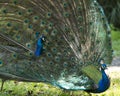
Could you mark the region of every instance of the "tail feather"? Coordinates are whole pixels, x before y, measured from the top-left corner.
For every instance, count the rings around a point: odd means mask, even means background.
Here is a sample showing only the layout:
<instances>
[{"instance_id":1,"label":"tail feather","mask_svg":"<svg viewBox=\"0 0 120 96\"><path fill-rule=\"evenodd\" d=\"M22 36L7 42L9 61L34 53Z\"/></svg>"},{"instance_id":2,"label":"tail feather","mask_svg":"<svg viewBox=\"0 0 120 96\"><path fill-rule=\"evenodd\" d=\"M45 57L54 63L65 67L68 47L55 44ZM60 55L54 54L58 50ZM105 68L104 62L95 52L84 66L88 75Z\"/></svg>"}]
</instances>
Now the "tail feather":
<instances>
[{"instance_id":1,"label":"tail feather","mask_svg":"<svg viewBox=\"0 0 120 96\"><path fill-rule=\"evenodd\" d=\"M96 69L98 68L92 65L89 65L83 68L82 69L83 74L84 73L95 82L96 86L102 78L102 73L98 70L100 69Z\"/></svg>"},{"instance_id":2,"label":"tail feather","mask_svg":"<svg viewBox=\"0 0 120 96\"><path fill-rule=\"evenodd\" d=\"M110 34L110 30L106 21L106 17L105 17L101 8L98 3L94 0L35 0L2 0L0 3L0 74L8 74L0 78L11 76L11 79L15 79L22 80L19 78L23 78L27 81L36 81L49 82L56 86L59 82L60 83L62 79L66 84L73 84L67 89L74 89L80 86L79 89L84 87L84 89L89 89L93 86L92 82L98 83L101 77L101 73L99 72L100 64L98 63L99 59L103 58L107 63L111 63L111 43L110 45L111 40L109 36ZM43 48L42 53L39 57L34 55L36 48L36 44L38 40L43 34L46 40L43 43ZM78 81L73 81L76 77ZM97 78L94 76L98 74ZM94 71L96 74L94 75Z\"/></svg>"}]
</instances>

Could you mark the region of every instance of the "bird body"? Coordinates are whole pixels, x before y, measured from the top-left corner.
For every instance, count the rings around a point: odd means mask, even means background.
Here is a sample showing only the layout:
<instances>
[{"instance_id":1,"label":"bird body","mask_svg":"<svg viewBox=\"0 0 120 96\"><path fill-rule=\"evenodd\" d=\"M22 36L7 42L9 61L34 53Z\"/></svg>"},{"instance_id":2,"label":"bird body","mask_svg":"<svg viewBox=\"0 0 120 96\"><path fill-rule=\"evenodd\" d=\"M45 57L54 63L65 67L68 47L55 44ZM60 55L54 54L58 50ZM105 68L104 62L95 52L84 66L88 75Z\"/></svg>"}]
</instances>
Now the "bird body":
<instances>
[{"instance_id":1,"label":"bird body","mask_svg":"<svg viewBox=\"0 0 120 96\"><path fill-rule=\"evenodd\" d=\"M35 56L40 56L42 53L43 48L43 44L42 37L38 39L36 48L35 52Z\"/></svg>"},{"instance_id":2,"label":"bird body","mask_svg":"<svg viewBox=\"0 0 120 96\"><path fill-rule=\"evenodd\" d=\"M1 0L0 3L0 77L4 80L13 80L33 82L42 82L46 83L46 82L59 87L66 90L93 90L98 90L102 92L109 87L105 87L104 82L109 82L109 77L108 80L103 70L100 70L102 67L100 63L98 62L100 59L104 59L105 64L110 64L112 60L112 49L111 44L110 29L103 11L101 7L96 0L37 0Z\"/></svg>"},{"instance_id":3,"label":"bird body","mask_svg":"<svg viewBox=\"0 0 120 96\"><path fill-rule=\"evenodd\" d=\"M105 72L105 68L104 70L101 66L101 71L102 77L99 81L97 85L95 87L97 88L94 90L85 90L88 92L99 93L103 92L109 88L110 84L110 79ZM104 65L107 66L105 64L102 64L103 67Z\"/></svg>"},{"instance_id":4,"label":"bird body","mask_svg":"<svg viewBox=\"0 0 120 96\"><path fill-rule=\"evenodd\" d=\"M103 92L108 89L110 85L110 81L109 77L108 77L103 69L101 70L102 74L102 78L99 83L98 86L99 86L96 90L96 91L94 92L99 93Z\"/></svg>"}]
</instances>

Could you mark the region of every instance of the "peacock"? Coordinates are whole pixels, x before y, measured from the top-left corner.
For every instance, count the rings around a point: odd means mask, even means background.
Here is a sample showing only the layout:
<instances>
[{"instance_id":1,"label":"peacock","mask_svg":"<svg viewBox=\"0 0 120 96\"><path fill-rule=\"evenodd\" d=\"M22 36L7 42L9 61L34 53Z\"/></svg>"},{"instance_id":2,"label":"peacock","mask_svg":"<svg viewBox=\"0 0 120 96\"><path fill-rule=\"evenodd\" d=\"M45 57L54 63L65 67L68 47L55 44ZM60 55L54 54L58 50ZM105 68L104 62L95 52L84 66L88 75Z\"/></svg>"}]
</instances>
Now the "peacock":
<instances>
[{"instance_id":1,"label":"peacock","mask_svg":"<svg viewBox=\"0 0 120 96\"><path fill-rule=\"evenodd\" d=\"M0 77L2 80L2 90L4 81L9 80L14 80L28 82L42 82L51 84L65 90L83 90L87 92L99 93L103 92L109 88L110 84L110 80L109 76L105 73L105 69L108 68L106 64L110 64L112 60L112 53L111 34L109 26L103 10L96 0L0 0Z\"/></svg>"}]
</instances>

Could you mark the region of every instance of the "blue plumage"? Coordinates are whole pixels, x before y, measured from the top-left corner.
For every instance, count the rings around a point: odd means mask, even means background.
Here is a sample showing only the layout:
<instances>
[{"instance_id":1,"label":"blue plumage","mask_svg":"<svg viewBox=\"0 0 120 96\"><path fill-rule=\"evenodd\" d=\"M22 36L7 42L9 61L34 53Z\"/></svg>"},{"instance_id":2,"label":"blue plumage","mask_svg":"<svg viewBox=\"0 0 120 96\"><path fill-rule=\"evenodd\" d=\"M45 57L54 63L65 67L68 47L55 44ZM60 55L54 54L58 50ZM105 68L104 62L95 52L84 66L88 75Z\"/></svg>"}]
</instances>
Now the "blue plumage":
<instances>
[{"instance_id":1,"label":"blue plumage","mask_svg":"<svg viewBox=\"0 0 120 96\"><path fill-rule=\"evenodd\" d=\"M43 48L43 44L44 36L42 36L38 39L35 52L35 56L40 56L42 53Z\"/></svg>"},{"instance_id":2,"label":"blue plumage","mask_svg":"<svg viewBox=\"0 0 120 96\"><path fill-rule=\"evenodd\" d=\"M96 90L91 91L91 92L96 93L100 93L105 91L109 88L110 84L110 80L106 73L105 72L106 67L107 68L106 64L102 64L101 68L102 78L99 82L98 87Z\"/></svg>"}]
</instances>

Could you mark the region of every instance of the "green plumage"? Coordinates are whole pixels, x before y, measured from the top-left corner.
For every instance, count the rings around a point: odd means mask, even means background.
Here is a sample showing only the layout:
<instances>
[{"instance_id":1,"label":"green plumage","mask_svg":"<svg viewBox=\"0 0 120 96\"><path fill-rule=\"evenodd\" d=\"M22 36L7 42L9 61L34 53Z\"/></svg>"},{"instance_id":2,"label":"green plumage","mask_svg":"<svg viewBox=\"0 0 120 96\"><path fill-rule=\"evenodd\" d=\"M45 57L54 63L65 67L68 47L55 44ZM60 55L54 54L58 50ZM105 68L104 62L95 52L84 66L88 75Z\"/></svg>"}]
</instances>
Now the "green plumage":
<instances>
[{"instance_id":1,"label":"green plumage","mask_svg":"<svg viewBox=\"0 0 120 96\"><path fill-rule=\"evenodd\" d=\"M100 71L94 66L93 65L89 65L87 66L82 68L82 72L84 73L92 79L95 83L96 84L98 84L100 82L98 81L102 79L102 75Z\"/></svg>"},{"instance_id":2,"label":"green plumage","mask_svg":"<svg viewBox=\"0 0 120 96\"><path fill-rule=\"evenodd\" d=\"M99 67L100 69L100 64L97 62L101 59L104 59L105 63L110 64L112 59L110 31L109 27L107 23L105 15L103 13L101 8L97 2L93 0L1 0L0 3L0 77L3 79L11 79L23 81L46 82L53 84L51 85L60 86L66 89L70 89L74 90L81 89L91 89L94 85L94 81L96 84L101 77ZM42 54L37 58L34 53L36 49L36 45L37 41L43 34L45 37L45 42L43 42L43 50ZM92 77L96 76L92 74L95 72L99 75L97 79ZM92 67L94 71L90 70L86 66Z\"/></svg>"}]
</instances>

